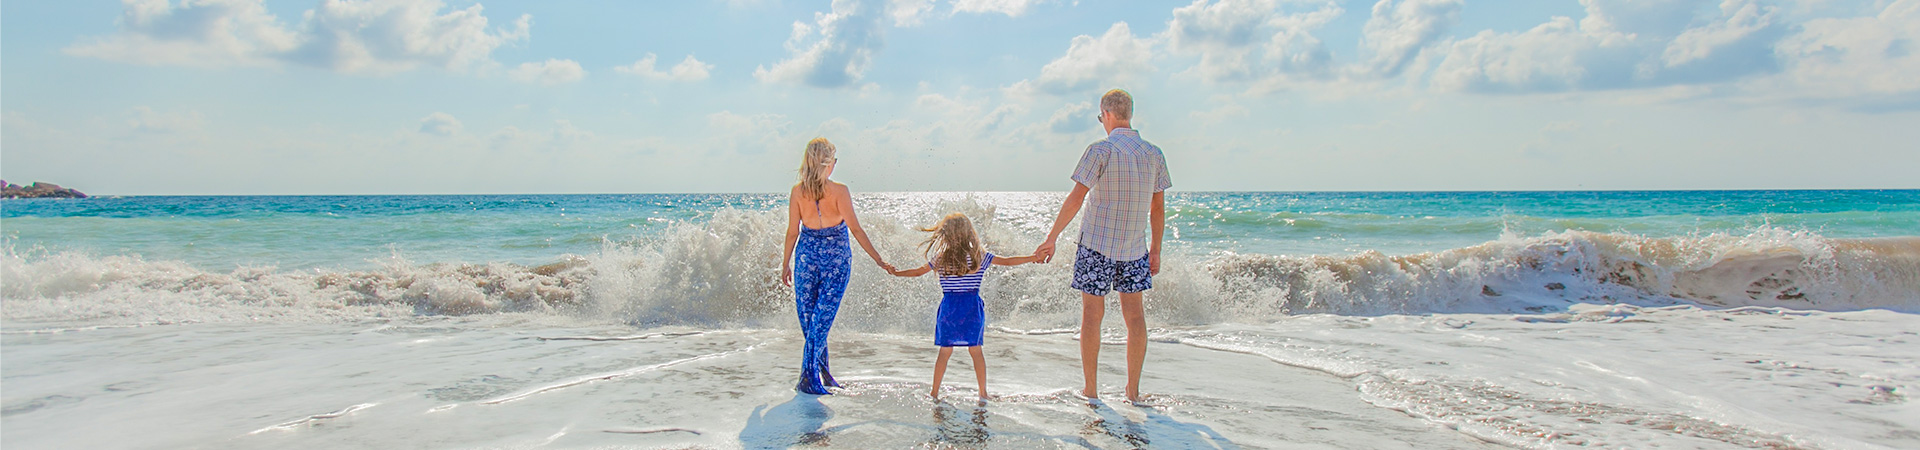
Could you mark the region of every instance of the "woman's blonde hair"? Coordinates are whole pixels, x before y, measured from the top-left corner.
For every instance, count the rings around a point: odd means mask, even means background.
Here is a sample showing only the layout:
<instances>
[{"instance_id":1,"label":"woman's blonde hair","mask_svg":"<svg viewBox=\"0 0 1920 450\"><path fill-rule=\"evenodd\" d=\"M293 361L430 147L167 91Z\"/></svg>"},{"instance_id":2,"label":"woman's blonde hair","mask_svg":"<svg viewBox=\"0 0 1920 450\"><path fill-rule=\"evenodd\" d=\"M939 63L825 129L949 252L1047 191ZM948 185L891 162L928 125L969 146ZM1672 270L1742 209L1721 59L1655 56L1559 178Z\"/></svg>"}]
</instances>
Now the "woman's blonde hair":
<instances>
[{"instance_id":1,"label":"woman's blonde hair","mask_svg":"<svg viewBox=\"0 0 1920 450\"><path fill-rule=\"evenodd\" d=\"M818 137L809 141L803 155L803 162L799 169L799 184L801 191L815 200L824 198L827 179L826 167L835 160L836 147L824 137Z\"/></svg>"},{"instance_id":2,"label":"woman's blonde hair","mask_svg":"<svg viewBox=\"0 0 1920 450\"><path fill-rule=\"evenodd\" d=\"M969 218L960 212L947 215L936 227L921 230L934 233L923 244L926 254L933 258L932 264L941 275L958 276L969 274L977 270L984 257L984 251L977 234Z\"/></svg>"}]
</instances>

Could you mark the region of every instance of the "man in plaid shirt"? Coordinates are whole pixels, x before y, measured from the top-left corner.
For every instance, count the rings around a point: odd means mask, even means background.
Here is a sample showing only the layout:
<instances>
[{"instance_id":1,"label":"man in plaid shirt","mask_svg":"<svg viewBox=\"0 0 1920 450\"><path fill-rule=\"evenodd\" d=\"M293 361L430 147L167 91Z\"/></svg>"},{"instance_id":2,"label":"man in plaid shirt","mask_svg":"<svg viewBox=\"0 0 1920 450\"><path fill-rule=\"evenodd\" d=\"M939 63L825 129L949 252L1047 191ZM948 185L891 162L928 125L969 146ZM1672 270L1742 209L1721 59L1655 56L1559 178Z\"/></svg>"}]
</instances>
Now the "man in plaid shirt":
<instances>
[{"instance_id":1,"label":"man in plaid shirt","mask_svg":"<svg viewBox=\"0 0 1920 450\"><path fill-rule=\"evenodd\" d=\"M1142 292L1151 288L1151 277L1159 272L1164 221L1164 191L1172 185L1161 149L1143 139L1129 126L1133 108L1131 95L1117 88L1104 94L1100 103L1100 121L1109 136L1088 146L1071 178L1077 183L1064 202L1051 230L1035 252L1050 262L1057 237L1085 204L1075 259L1073 288L1082 292L1083 310L1080 340L1085 386L1081 394L1089 398L1097 398L1097 372L1101 322L1105 312L1105 295L1117 290L1127 332L1127 382L1124 395L1131 401L1140 401L1138 385L1146 351L1147 341Z\"/></svg>"}]
</instances>

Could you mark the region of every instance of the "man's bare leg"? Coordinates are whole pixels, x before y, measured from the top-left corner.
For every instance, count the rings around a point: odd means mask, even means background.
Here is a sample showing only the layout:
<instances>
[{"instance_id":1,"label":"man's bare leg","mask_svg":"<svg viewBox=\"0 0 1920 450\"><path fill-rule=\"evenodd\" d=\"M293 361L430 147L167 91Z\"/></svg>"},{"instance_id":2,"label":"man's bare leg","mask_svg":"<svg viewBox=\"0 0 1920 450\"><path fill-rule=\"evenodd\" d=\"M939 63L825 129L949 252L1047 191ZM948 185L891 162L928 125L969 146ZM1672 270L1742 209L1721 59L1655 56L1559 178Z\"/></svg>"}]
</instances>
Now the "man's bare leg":
<instances>
[{"instance_id":1,"label":"man's bare leg","mask_svg":"<svg viewBox=\"0 0 1920 450\"><path fill-rule=\"evenodd\" d=\"M1119 294L1121 309L1127 331L1126 349L1127 371L1127 379L1125 394L1129 401L1140 401L1139 381L1142 371L1148 343L1143 304L1143 294L1139 292Z\"/></svg>"},{"instance_id":2,"label":"man's bare leg","mask_svg":"<svg viewBox=\"0 0 1920 450\"><path fill-rule=\"evenodd\" d=\"M1087 294L1082 292L1083 306L1083 315L1080 333L1080 343L1085 386L1081 394L1088 398L1097 398L1097 382L1098 360L1101 342L1101 323L1104 317L1105 308L1104 297Z\"/></svg>"}]
</instances>

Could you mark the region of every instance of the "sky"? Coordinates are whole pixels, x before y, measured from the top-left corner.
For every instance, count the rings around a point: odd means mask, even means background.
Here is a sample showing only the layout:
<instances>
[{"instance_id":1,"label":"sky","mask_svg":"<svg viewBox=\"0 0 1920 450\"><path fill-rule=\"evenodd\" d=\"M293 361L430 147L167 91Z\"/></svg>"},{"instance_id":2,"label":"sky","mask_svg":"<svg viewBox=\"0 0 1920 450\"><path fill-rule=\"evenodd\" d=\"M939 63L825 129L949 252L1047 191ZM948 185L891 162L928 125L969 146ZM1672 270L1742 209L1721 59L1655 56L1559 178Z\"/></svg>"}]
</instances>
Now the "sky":
<instances>
[{"instance_id":1,"label":"sky","mask_svg":"<svg viewBox=\"0 0 1920 450\"><path fill-rule=\"evenodd\" d=\"M0 178L18 184L44 180L98 195L441 194L783 192L792 184L807 140L825 136L839 148L836 178L858 191L1065 191L1074 165L1087 145L1103 137L1094 106L1107 89L1124 88L1136 98L1134 129L1164 150L1177 191L1336 191L1920 188L1920 0L1227 0L1110 2L1098 0L569 1L313 0L0 0Z\"/></svg>"}]
</instances>

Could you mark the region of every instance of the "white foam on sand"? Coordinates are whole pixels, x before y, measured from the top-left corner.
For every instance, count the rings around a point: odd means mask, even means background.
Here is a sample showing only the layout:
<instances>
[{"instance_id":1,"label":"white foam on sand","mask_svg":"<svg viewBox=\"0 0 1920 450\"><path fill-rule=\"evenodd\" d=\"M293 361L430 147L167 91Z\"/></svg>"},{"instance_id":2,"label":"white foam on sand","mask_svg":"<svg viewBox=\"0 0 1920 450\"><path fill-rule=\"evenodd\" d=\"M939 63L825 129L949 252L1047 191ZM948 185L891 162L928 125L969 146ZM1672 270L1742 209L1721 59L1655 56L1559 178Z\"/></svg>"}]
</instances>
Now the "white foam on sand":
<instances>
[{"instance_id":1,"label":"white foam on sand","mask_svg":"<svg viewBox=\"0 0 1920 450\"><path fill-rule=\"evenodd\" d=\"M925 444L1037 448L1108 448L1146 443L1165 448L1269 448L1303 442L1331 448L1487 448L1471 437L1362 401L1346 381L1312 371L1269 365L1255 357L1170 345L1159 346L1147 382L1155 394L1146 407L1117 402L1089 404L1064 388L1078 384L1077 348L1070 336L993 334L987 352L993 401L976 405L967 361L956 362L944 401L926 399L934 350L925 336L849 333L834 336L834 364L846 388L828 398L794 394L800 339L787 330L745 330L693 333L670 329L645 339L603 340L550 338L632 335L627 328L487 328L440 319L373 326L198 324L6 335L6 448L330 448L374 445L389 448L661 446L727 448L782 448L804 443L843 448L902 448ZM1122 380L1115 359L1105 366L1109 382ZM1109 385L1104 395L1118 396L1118 385Z\"/></svg>"},{"instance_id":2,"label":"white foam on sand","mask_svg":"<svg viewBox=\"0 0 1920 450\"><path fill-rule=\"evenodd\" d=\"M1878 310L1832 313L1760 308L1710 311L1688 306L1645 308L1628 305L1578 305L1571 312L1546 315L1304 316L1266 326L1227 326L1171 333L1168 339L1188 345L1261 355L1283 365L1313 369L1350 380L1368 402L1453 428L1479 438L1523 448L1678 446L1716 448L1914 448L1920 445L1920 408L1907 400L1920 383L1920 317Z\"/></svg>"},{"instance_id":3,"label":"white foam on sand","mask_svg":"<svg viewBox=\"0 0 1920 450\"><path fill-rule=\"evenodd\" d=\"M382 446L395 448L597 446L759 448L822 444L845 448L898 448L922 445L1063 448L1150 446L1156 448L1485 448L1498 444L1526 448L1913 448L1920 445L1920 409L1909 399L1920 384L1920 317L1883 311L1825 313L1761 308L1712 311L1691 307L1647 308L1620 305L1583 307L1550 315L1462 314L1368 317L1308 315L1262 325L1232 324L1155 330L1144 383L1150 398L1143 406L1118 402L1124 353L1111 343L1103 353L1103 401L1090 404L1071 393L1081 383L1075 334L990 332L986 351L993 402L974 405L970 361L953 362L943 403L925 398L935 348L918 334L835 332L833 365L848 387L838 395L818 398L792 393L800 341L793 331L543 325L506 316L425 318L346 324L175 324L0 335L4 348L4 442L8 448L221 448ZM35 330L35 325L12 323L7 330Z\"/></svg>"}]
</instances>

